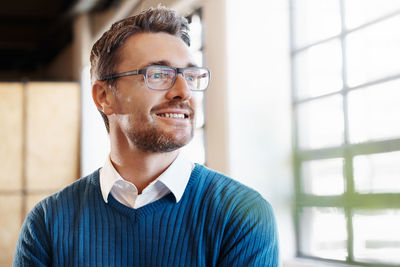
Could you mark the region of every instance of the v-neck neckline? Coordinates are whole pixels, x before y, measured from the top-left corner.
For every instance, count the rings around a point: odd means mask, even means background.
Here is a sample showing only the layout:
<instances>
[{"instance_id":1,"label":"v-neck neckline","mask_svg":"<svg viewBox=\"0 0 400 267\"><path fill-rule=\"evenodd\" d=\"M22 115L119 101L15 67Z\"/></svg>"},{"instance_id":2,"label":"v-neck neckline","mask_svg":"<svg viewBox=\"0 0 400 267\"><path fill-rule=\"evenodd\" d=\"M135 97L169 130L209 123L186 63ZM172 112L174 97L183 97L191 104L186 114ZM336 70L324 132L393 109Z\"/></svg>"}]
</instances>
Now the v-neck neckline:
<instances>
[{"instance_id":1,"label":"v-neck neckline","mask_svg":"<svg viewBox=\"0 0 400 267\"><path fill-rule=\"evenodd\" d=\"M194 169L193 169L186 187L182 197L180 201L176 203L175 197L172 192L169 193L160 199L146 205L137 209L132 208L125 205L116 200L110 193L108 196L108 203L104 203L117 210L123 214L131 218L136 221L149 214L162 210L160 207L171 205L179 205L179 202L183 200L195 181L203 170L204 168L200 165L196 163ZM94 183L100 196L102 201L104 201L101 193L101 189L99 179L99 168L94 174Z\"/></svg>"}]
</instances>

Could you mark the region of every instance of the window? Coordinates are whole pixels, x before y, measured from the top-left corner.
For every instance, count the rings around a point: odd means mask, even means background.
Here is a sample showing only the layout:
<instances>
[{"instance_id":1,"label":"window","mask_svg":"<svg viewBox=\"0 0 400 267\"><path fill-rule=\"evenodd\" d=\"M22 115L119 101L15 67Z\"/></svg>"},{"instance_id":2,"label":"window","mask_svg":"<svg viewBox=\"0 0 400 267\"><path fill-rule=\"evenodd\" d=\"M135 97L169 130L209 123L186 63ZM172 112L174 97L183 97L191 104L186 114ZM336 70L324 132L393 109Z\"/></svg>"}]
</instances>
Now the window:
<instances>
[{"instance_id":1,"label":"window","mask_svg":"<svg viewBox=\"0 0 400 267\"><path fill-rule=\"evenodd\" d=\"M291 0L291 37L292 93L294 139L294 163L296 194L295 210L298 256L364 266L400 266L400 53L400 0Z\"/></svg>"},{"instance_id":2,"label":"window","mask_svg":"<svg viewBox=\"0 0 400 267\"><path fill-rule=\"evenodd\" d=\"M205 164L206 163L205 152L205 126L204 97L204 92L193 92L194 96L198 99L198 106L196 112L196 127L193 139L188 145L182 148L182 152L191 160L198 163ZM201 9L198 9L189 16L187 18L189 22L190 32L191 41L190 50L194 58L195 62L198 66L205 66L204 61L204 49L203 27L201 15Z\"/></svg>"}]
</instances>

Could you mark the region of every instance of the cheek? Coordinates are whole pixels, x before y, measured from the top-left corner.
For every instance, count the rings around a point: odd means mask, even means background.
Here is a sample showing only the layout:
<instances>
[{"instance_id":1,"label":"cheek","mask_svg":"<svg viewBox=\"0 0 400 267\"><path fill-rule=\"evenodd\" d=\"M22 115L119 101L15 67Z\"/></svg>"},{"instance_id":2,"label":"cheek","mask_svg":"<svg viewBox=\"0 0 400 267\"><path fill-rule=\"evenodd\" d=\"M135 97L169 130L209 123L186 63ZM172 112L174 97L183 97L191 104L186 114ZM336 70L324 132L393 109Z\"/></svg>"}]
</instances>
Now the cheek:
<instances>
[{"instance_id":1,"label":"cheek","mask_svg":"<svg viewBox=\"0 0 400 267\"><path fill-rule=\"evenodd\" d=\"M129 96L131 97L127 97L124 101L124 105L125 107L124 112L126 116L130 123L144 123L152 121L153 119L151 115L152 102L148 101L148 99L142 97L139 101L137 97Z\"/></svg>"}]
</instances>

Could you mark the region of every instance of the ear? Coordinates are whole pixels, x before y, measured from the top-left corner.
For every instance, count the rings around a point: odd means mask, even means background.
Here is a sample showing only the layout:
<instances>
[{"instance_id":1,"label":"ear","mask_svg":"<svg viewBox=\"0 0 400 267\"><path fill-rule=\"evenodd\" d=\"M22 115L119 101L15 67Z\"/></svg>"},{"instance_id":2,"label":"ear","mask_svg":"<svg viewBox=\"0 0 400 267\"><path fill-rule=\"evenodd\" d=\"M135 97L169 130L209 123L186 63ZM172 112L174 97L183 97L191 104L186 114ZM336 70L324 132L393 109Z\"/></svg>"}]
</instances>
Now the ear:
<instances>
[{"instance_id":1,"label":"ear","mask_svg":"<svg viewBox=\"0 0 400 267\"><path fill-rule=\"evenodd\" d=\"M104 114L109 115L113 114L113 105L115 96L110 87L106 82L97 80L93 83L92 88L92 97L96 106L98 110L102 111Z\"/></svg>"}]
</instances>

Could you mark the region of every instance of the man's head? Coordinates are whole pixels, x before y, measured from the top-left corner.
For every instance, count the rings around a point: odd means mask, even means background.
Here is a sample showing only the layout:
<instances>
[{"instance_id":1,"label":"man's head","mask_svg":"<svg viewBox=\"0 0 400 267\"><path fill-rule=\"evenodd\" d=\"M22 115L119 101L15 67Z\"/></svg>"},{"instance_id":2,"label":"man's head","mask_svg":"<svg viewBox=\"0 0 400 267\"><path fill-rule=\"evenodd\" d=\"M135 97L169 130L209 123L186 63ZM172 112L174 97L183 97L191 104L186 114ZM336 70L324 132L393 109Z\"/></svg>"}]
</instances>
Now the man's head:
<instances>
[{"instance_id":1,"label":"man's head","mask_svg":"<svg viewBox=\"0 0 400 267\"><path fill-rule=\"evenodd\" d=\"M188 143L192 139L194 128L194 113L196 102L192 96L192 90L198 83L198 69L187 68L194 65L188 48L189 44L188 27L186 19L176 16L174 12L164 7L159 7L155 9L150 9L139 14L116 23L97 41L92 50L91 57L91 72L93 85L92 90L94 100L105 121L107 129L110 133L111 138L116 138L118 142L126 142L126 146L131 146L143 151L154 152L165 152L172 151ZM206 77L199 79L208 81L209 72L200 74ZM172 81L167 85L156 83L162 80Z\"/></svg>"},{"instance_id":2,"label":"man's head","mask_svg":"<svg viewBox=\"0 0 400 267\"><path fill-rule=\"evenodd\" d=\"M96 80L100 80L100 78L115 73L115 69L120 60L119 49L129 37L139 33L148 32L164 32L180 38L190 47L190 38L188 33L189 29L187 20L183 17L179 16L172 10L165 7L160 6L155 9L151 8L142 12L139 14L119 21L113 24L109 30L105 32L99 40L93 45L90 56L91 68L91 79L92 83ZM100 110L99 110L104 120L107 131L109 132L109 122L107 116ZM109 80L108 82L111 87L114 88L115 80Z\"/></svg>"}]
</instances>

